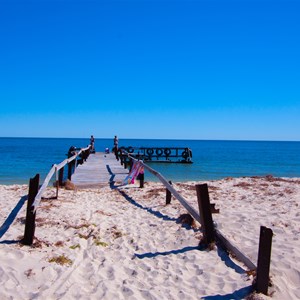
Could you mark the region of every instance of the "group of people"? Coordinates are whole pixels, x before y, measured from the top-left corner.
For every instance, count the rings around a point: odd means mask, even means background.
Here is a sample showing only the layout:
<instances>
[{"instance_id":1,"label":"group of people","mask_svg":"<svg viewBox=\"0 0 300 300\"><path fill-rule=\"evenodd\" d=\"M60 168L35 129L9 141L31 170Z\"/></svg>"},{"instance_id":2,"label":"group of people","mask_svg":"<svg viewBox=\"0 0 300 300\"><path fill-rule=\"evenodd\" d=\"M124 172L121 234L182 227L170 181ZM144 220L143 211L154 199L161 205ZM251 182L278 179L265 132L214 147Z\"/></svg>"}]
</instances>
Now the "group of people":
<instances>
[{"instance_id":1,"label":"group of people","mask_svg":"<svg viewBox=\"0 0 300 300\"><path fill-rule=\"evenodd\" d=\"M90 138L91 152L94 153L95 151L95 139L93 135L92 134ZM113 151L115 154L118 150L118 138L115 134L114 139L114 144Z\"/></svg>"}]
</instances>

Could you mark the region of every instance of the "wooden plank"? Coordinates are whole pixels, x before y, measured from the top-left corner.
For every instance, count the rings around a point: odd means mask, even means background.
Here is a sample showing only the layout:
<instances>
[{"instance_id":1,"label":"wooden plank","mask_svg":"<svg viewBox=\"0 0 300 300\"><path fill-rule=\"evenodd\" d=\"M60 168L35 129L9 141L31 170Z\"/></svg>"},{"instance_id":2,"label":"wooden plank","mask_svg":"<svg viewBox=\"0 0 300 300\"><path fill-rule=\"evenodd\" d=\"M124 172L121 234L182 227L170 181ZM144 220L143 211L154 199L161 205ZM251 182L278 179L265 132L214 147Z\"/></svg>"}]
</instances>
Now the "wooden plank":
<instances>
[{"instance_id":1,"label":"wooden plank","mask_svg":"<svg viewBox=\"0 0 300 300\"><path fill-rule=\"evenodd\" d=\"M116 159L113 153L108 154L100 152L96 152L95 154L90 154L87 160L84 164L80 165L76 168L74 173L71 178L71 180L75 185L78 188L96 187L102 184L116 182L122 182L127 175L129 171L123 167Z\"/></svg>"},{"instance_id":2,"label":"wooden plank","mask_svg":"<svg viewBox=\"0 0 300 300\"><path fill-rule=\"evenodd\" d=\"M242 253L240 249L226 238L220 231L221 230L216 229L215 232L216 237L223 247L228 250L231 254L235 254L234 255L238 260L242 262L247 266L249 270L256 270L256 266L255 265L247 256Z\"/></svg>"},{"instance_id":3,"label":"wooden plank","mask_svg":"<svg viewBox=\"0 0 300 300\"><path fill-rule=\"evenodd\" d=\"M174 196L183 206L192 216L195 220L197 220L201 225L200 217L197 211L181 196L167 180L158 172L147 165L148 164L143 163L144 168L146 169L158 178L164 185Z\"/></svg>"},{"instance_id":4,"label":"wooden plank","mask_svg":"<svg viewBox=\"0 0 300 300\"><path fill-rule=\"evenodd\" d=\"M37 207L38 207L42 197L42 195L48 186L51 179L54 174L55 173L67 164L74 160L84 151L85 151L89 150L90 146L84 148L79 151L74 155L71 157L67 159L66 159L58 165L54 164L49 172L46 177L36 196L32 205L34 208L34 212L36 211Z\"/></svg>"},{"instance_id":5,"label":"wooden plank","mask_svg":"<svg viewBox=\"0 0 300 300\"><path fill-rule=\"evenodd\" d=\"M38 207L42 197L43 192L45 191L52 177L55 173L56 167L54 164L51 169L47 175L42 185L38 191L37 195L35 197L34 201L32 205L34 209L34 212L36 212L37 207Z\"/></svg>"}]
</instances>

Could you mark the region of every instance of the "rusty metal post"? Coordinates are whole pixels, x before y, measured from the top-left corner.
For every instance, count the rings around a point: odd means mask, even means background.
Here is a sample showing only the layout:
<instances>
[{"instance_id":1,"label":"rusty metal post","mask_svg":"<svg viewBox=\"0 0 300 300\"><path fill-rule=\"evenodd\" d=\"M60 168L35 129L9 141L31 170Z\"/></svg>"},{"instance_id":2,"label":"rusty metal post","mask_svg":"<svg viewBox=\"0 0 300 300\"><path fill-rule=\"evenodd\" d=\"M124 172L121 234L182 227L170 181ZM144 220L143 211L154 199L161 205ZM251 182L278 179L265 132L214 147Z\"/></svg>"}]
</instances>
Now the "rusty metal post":
<instances>
[{"instance_id":1,"label":"rusty metal post","mask_svg":"<svg viewBox=\"0 0 300 300\"><path fill-rule=\"evenodd\" d=\"M36 196L38 192L39 186L39 179L40 175L38 174L37 173L35 177L30 179L29 186L28 198L27 203L27 208L25 224L25 228L24 237L21 242L25 245L32 245L35 231L35 218L36 214L33 210L32 205Z\"/></svg>"},{"instance_id":2,"label":"rusty metal post","mask_svg":"<svg viewBox=\"0 0 300 300\"><path fill-rule=\"evenodd\" d=\"M266 295L267 295L268 291L269 281L269 274L271 257L271 253L272 239L273 233L271 229L263 226L261 226L260 229L260 236L259 247L257 267L256 288L257 293L262 293Z\"/></svg>"},{"instance_id":3,"label":"rusty metal post","mask_svg":"<svg viewBox=\"0 0 300 300\"><path fill-rule=\"evenodd\" d=\"M171 199L172 195L170 191L166 188L166 205L167 205L171 203ZM172 185L172 181L169 181L170 185Z\"/></svg>"},{"instance_id":4,"label":"rusty metal post","mask_svg":"<svg viewBox=\"0 0 300 300\"><path fill-rule=\"evenodd\" d=\"M212 216L210 206L210 202L209 197L208 188L207 184L203 184L199 185L196 185L197 196L199 209L201 225L201 227L203 234L202 245L207 246L211 243L215 241L215 233L214 229Z\"/></svg>"}]
</instances>

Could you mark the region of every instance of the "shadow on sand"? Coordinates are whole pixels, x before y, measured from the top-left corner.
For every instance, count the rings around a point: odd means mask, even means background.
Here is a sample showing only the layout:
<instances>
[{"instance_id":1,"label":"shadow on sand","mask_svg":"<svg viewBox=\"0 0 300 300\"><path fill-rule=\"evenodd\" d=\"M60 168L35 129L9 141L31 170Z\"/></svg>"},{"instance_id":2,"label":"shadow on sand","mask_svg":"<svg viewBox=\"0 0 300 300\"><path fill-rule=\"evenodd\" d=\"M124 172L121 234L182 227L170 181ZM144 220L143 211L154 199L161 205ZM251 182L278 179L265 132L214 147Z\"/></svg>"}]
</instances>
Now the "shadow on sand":
<instances>
[{"instance_id":1,"label":"shadow on sand","mask_svg":"<svg viewBox=\"0 0 300 300\"><path fill-rule=\"evenodd\" d=\"M17 215L23 206L28 197L27 195L22 197L21 198L15 207L11 212L7 218L1 226L0 229L0 238L4 237L3 236L7 231L11 225L14 221Z\"/></svg>"},{"instance_id":2,"label":"shadow on sand","mask_svg":"<svg viewBox=\"0 0 300 300\"><path fill-rule=\"evenodd\" d=\"M240 299L244 299L248 296L253 292L253 286L251 285L249 285L233 292L233 293L223 295L217 294L219 295L205 296L200 299L209 300L230 300L235 299L239 300Z\"/></svg>"},{"instance_id":3,"label":"shadow on sand","mask_svg":"<svg viewBox=\"0 0 300 300\"><path fill-rule=\"evenodd\" d=\"M107 165L107 169L111 176L110 181L110 188L113 190L117 190L127 201L133 205L150 213L157 217L167 221L174 221L178 223L178 218L172 218L148 207L144 207L133 199L123 191L122 191L117 188L123 185L115 185L114 179L115 175L110 169ZM139 254L135 252L135 257L139 259L153 259L159 256L175 255L197 250L200 251L208 251L198 246L188 246L181 249L165 251L166 252L151 252ZM240 299L244 299L253 292L253 286L249 285L233 292L233 293L221 295L219 294L217 295L205 296L200 299L213 300L219 300ZM220 258L225 264L228 267L232 269L239 274L245 274L246 270L245 270L235 263L224 249L220 245L216 244L217 249L217 253ZM184 227L188 230L198 231L189 226Z\"/></svg>"}]
</instances>

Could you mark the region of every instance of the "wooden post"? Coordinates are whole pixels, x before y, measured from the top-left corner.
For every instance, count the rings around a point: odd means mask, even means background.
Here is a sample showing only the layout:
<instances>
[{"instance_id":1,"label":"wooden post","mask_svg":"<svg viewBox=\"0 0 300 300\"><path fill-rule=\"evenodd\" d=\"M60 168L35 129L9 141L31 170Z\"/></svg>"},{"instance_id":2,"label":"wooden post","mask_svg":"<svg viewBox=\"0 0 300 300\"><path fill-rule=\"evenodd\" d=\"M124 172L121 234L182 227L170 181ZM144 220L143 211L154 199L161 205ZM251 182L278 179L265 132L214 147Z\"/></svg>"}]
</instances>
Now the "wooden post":
<instances>
[{"instance_id":1,"label":"wooden post","mask_svg":"<svg viewBox=\"0 0 300 300\"><path fill-rule=\"evenodd\" d=\"M64 167L62 167L59 171L59 177L58 184L59 186L63 186L63 181L64 171Z\"/></svg>"},{"instance_id":2,"label":"wooden post","mask_svg":"<svg viewBox=\"0 0 300 300\"><path fill-rule=\"evenodd\" d=\"M171 203L171 199L172 195L168 188L166 188L166 205L170 204ZM172 186L172 181L170 181L169 182Z\"/></svg>"},{"instance_id":3,"label":"wooden post","mask_svg":"<svg viewBox=\"0 0 300 300\"><path fill-rule=\"evenodd\" d=\"M215 241L215 234L212 217L210 206L210 202L209 197L208 188L207 184L202 184L200 185L196 185L196 187L200 217L201 228L203 233L203 238L201 242L202 245L206 247L211 243Z\"/></svg>"},{"instance_id":4,"label":"wooden post","mask_svg":"<svg viewBox=\"0 0 300 300\"><path fill-rule=\"evenodd\" d=\"M271 253L272 239L273 233L271 229L263 226L261 226L260 229L260 236L259 247L257 267L256 288L257 293L262 293L266 295L267 295L268 291L269 281L269 273L270 267Z\"/></svg>"},{"instance_id":5,"label":"wooden post","mask_svg":"<svg viewBox=\"0 0 300 300\"><path fill-rule=\"evenodd\" d=\"M83 161L86 161L89 155L89 149L88 149L84 151L83 152Z\"/></svg>"},{"instance_id":6,"label":"wooden post","mask_svg":"<svg viewBox=\"0 0 300 300\"><path fill-rule=\"evenodd\" d=\"M68 179L71 180L73 165L73 161L72 161L68 163Z\"/></svg>"},{"instance_id":7,"label":"wooden post","mask_svg":"<svg viewBox=\"0 0 300 300\"><path fill-rule=\"evenodd\" d=\"M56 184L56 199L58 199L59 185L59 176L57 166L55 168Z\"/></svg>"},{"instance_id":8,"label":"wooden post","mask_svg":"<svg viewBox=\"0 0 300 300\"><path fill-rule=\"evenodd\" d=\"M35 177L30 179L29 186L28 198L27 203L27 210L26 215L25 228L24 237L21 242L25 245L32 245L34 236L35 228L35 218L36 214L33 210L33 209L32 205L36 196L38 192L39 186L39 179L40 175L38 174L37 173Z\"/></svg>"},{"instance_id":9,"label":"wooden post","mask_svg":"<svg viewBox=\"0 0 300 300\"><path fill-rule=\"evenodd\" d=\"M130 170L131 172L131 165L130 161L132 160L128 159L130 158L125 156L124 159L124 169L128 169L127 168L129 164Z\"/></svg>"},{"instance_id":10,"label":"wooden post","mask_svg":"<svg viewBox=\"0 0 300 300\"><path fill-rule=\"evenodd\" d=\"M219 213L220 211L220 210L215 208L215 203L210 203L211 213Z\"/></svg>"},{"instance_id":11,"label":"wooden post","mask_svg":"<svg viewBox=\"0 0 300 300\"><path fill-rule=\"evenodd\" d=\"M118 150L115 146L113 149L113 151L117 160L119 160Z\"/></svg>"},{"instance_id":12,"label":"wooden post","mask_svg":"<svg viewBox=\"0 0 300 300\"><path fill-rule=\"evenodd\" d=\"M144 173L141 173L137 176L139 176L140 186L140 188L144 188Z\"/></svg>"}]
</instances>

